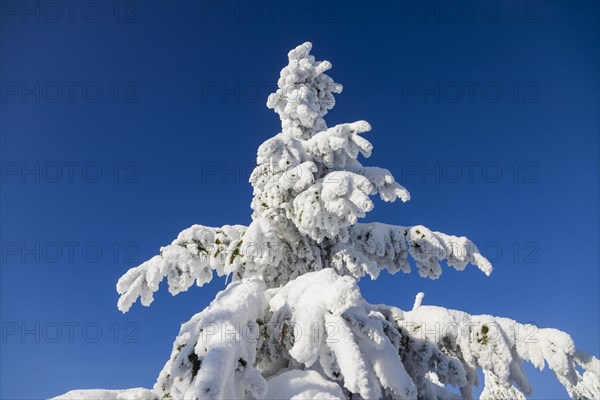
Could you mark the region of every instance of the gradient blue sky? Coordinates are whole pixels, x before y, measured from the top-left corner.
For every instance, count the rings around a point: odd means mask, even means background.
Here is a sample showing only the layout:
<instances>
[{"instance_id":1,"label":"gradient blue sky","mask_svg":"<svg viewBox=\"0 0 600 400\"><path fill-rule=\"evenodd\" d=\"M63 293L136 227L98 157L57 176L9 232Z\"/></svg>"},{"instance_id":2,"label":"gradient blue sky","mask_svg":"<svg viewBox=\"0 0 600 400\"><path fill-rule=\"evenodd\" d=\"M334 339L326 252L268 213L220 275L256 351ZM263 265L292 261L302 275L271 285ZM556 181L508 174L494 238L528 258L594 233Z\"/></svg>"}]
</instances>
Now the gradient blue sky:
<instances>
[{"instance_id":1,"label":"gradient blue sky","mask_svg":"<svg viewBox=\"0 0 600 400\"><path fill-rule=\"evenodd\" d=\"M438 282L402 274L359 283L367 300L409 308L418 290L426 293L424 303L502 316L570 332L580 348L599 355L599 2L485 2L470 10L469 2L194 2L190 1L84 2L71 9L60 3L0 2L1 154L2 161L1 202L1 399L45 398L76 388L151 387L169 353L180 324L205 307L224 284L222 278L173 298L163 288L150 309L137 305L125 316L116 309L115 281L129 268L154 255L183 229L195 223L211 226L250 222L251 187L247 182L258 145L279 131L279 118L264 105L292 46L312 40L315 57L333 62L331 76L345 88L327 119L329 125L363 119L372 123L373 156L365 164L389 168L413 195L409 204L377 204L367 220L406 225L423 224L435 230L471 237L494 262L495 271L488 279L473 267L461 273L447 268ZM550 373L531 372L535 398L558 399L567 395Z\"/></svg>"}]
</instances>

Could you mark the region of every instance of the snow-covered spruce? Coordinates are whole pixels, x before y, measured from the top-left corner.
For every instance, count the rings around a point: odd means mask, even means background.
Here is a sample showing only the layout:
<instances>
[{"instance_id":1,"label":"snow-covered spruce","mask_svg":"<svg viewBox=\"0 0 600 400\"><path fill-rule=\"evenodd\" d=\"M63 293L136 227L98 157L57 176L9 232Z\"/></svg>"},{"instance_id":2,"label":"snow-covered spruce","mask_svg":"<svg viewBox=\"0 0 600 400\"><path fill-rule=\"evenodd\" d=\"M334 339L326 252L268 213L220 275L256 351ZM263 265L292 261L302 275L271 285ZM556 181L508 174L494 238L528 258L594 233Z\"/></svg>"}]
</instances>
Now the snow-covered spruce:
<instances>
[{"instance_id":1,"label":"snow-covered spruce","mask_svg":"<svg viewBox=\"0 0 600 400\"><path fill-rule=\"evenodd\" d=\"M344 399L472 399L474 387L479 385L477 371L484 370L483 399L520 399L533 392L521 365L526 360L542 370L547 364L573 399L600 399L599 361L577 349L569 335L554 329L539 329L507 319L421 305L424 294L418 294L411 312L383 305L371 305L362 298L356 281L367 274L374 280L382 270L410 272L409 255L422 277L440 278L442 261L460 271L472 263L488 276L493 268L469 239L436 232L422 226L407 227L357 221L374 208L370 196L378 194L383 201L409 200L410 195L386 169L362 166L358 156L370 157L372 146L362 135L372 128L365 120L328 128L323 118L336 102L333 96L343 88L324 73L332 67L328 61L318 62L310 55L311 43L305 43L288 52L289 64L281 71L277 91L270 95L266 105L280 115L283 130L260 146L251 182L254 189L252 223L248 226L228 225L218 228L195 225L181 232L176 240L161 249L160 254L128 272L118 281L119 309L125 313L139 297L144 306L149 306L164 277L172 295L210 282L214 274L232 276L232 281L206 309L182 325L171 354L152 390L132 389L121 391L71 391L59 399L241 399L245 398ZM534 329L535 337L522 335Z\"/></svg>"}]
</instances>

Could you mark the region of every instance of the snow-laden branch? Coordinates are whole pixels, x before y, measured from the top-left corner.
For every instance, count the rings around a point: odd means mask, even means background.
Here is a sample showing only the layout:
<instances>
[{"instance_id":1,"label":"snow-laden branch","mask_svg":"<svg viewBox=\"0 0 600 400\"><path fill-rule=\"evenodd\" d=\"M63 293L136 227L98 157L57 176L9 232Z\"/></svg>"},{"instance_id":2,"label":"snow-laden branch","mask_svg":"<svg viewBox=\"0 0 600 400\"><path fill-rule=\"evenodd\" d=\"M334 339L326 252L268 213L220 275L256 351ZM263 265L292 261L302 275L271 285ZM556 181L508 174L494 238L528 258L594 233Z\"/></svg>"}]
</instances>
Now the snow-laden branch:
<instances>
[{"instance_id":1,"label":"snow-laden branch","mask_svg":"<svg viewBox=\"0 0 600 400\"><path fill-rule=\"evenodd\" d=\"M360 134L371 130L370 124L365 121L356 121L358 122L337 125L324 131L318 133L309 139L302 142L304 149L312 158L315 163L324 165L326 168L335 169L344 168L349 160L356 159L360 153L365 157L371 156L372 145L369 141L363 138Z\"/></svg>"},{"instance_id":2,"label":"snow-laden branch","mask_svg":"<svg viewBox=\"0 0 600 400\"><path fill-rule=\"evenodd\" d=\"M365 167L357 161L355 160L347 165L349 170L365 177L375 186L382 200L386 202L395 202L399 197L402 202L410 201L410 194L408 190L397 182L389 170L378 167Z\"/></svg>"},{"instance_id":3,"label":"snow-laden branch","mask_svg":"<svg viewBox=\"0 0 600 400\"><path fill-rule=\"evenodd\" d=\"M278 212L286 213L294 196L304 190L315 182L315 175L317 171L317 167L307 154L302 146L301 141L289 135L281 133L266 141L259 147L257 155L257 165L251 175L250 180L254 189L254 196L252 202L252 207L260 216L269 216Z\"/></svg>"},{"instance_id":4,"label":"snow-laden branch","mask_svg":"<svg viewBox=\"0 0 600 400\"><path fill-rule=\"evenodd\" d=\"M174 295L187 290L196 282L197 286L201 286L211 281L213 276L213 269L220 276L230 273L235 269L236 256L242 236L246 230L246 226L236 225L226 225L220 228L207 227L196 224L180 233L177 238L171 244L160 249L160 255L155 256L137 267L131 269L118 280L117 291L121 295L118 302L118 309L125 313L139 297L144 306L149 306L154 300L153 293L158 290L160 283L166 276L170 293Z\"/></svg>"},{"instance_id":5,"label":"snow-laden branch","mask_svg":"<svg viewBox=\"0 0 600 400\"><path fill-rule=\"evenodd\" d=\"M361 175L368 179L376 188L382 200L391 202L399 198L404 202L410 200L410 194L404 187L396 182L389 170L377 167L365 167L357 160L359 153L368 158L371 154L373 145L359 134L372 130L370 124L364 120L348 124L340 124L319 133L301 143L307 154L315 164L324 166L326 170L331 171L347 170Z\"/></svg>"},{"instance_id":6,"label":"snow-laden branch","mask_svg":"<svg viewBox=\"0 0 600 400\"><path fill-rule=\"evenodd\" d=\"M243 399L250 395L256 398L263 398L267 390L267 383L255 366L256 354L259 332L256 321L262 318L266 308L265 287L263 282L246 280L232 283L224 291L220 292L212 303L203 311L181 326L180 332L173 345L173 349L169 360L164 366L154 387L154 391L162 399L192 400L197 399Z\"/></svg>"},{"instance_id":7,"label":"snow-laden branch","mask_svg":"<svg viewBox=\"0 0 600 400\"><path fill-rule=\"evenodd\" d=\"M370 126L365 120L347 124L342 124L318 133L306 140L299 139L284 133L279 134L263 143L258 149L257 164L250 179L254 187L254 198L251 207L262 216L271 216L280 210L295 222L302 233L307 234L319 242L325 237L333 238L342 229L356 222L356 218L363 217L372 207L372 201L363 198L378 193L382 200L390 202L399 198L403 201L410 200L410 194L403 186L396 182L389 170L376 167L365 167L355 159L362 153L366 158L371 155L372 145L358 134L371 130ZM314 204L330 208L321 220L311 215L306 218L301 218L307 208L309 213L316 214L311 208ZM345 210L350 210L350 215L343 214ZM349 207L339 203L355 204ZM352 186L356 186L360 190L356 192ZM329 192L330 198L326 197Z\"/></svg>"},{"instance_id":8,"label":"snow-laden branch","mask_svg":"<svg viewBox=\"0 0 600 400\"><path fill-rule=\"evenodd\" d=\"M301 233L307 235L318 243L322 242L325 237L334 238L339 235L343 237L347 234L347 228L356 223L358 218L364 217L373 207L373 203L368 196L375 193L375 186L365 177L352 172L342 171L336 171L327 175L298 195L293 202L293 208L290 213L296 226Z\"/></svg>"},{"instance_id":9,"label":"snow-laden branch","mask_svg":"<svg viewBox=\"0 0 600 400\"><path fill-rule=\"evenodd\" d=\"M421 306L403 314L395 323L412 337L435 344L445 353L458 358L467 371L467 382L459 388L464 399L471 399L474 385L478 385L476 370L483 369L485 379L484 390L480 399L524 399L533 392L522 367L523 362L527 361L542 371L546 365L551 369L573 399L592 399L600 396L600 362L595 358L577 350L570 335L556 329L541 329L533 325L524 325L507 318L495 317L487 315L469 315L465 312L430 306Z\"/></svg>"},{"instance_id":10,"label":"snow-laden branch","mask_svg":"<svg viewBox=\"0 0 600 400\"><path fill-rule=\"evenodd\" d=\"M337 381L352 393L360 394L364 399L378 399L384 393L398 399L416 398L415 386L406 372L398 353L385 332L385 327L378 318L367 313L365 303L354 278L338 276L333 269L327 268L323 270L302 275L280 289L272 289L273 296L270 300L269 305L272 315L270 323L276 329L270 345L283 347L283 354L311 369L318 361L319 365L330 379Z\"/></svg>"},{"instance_id":11,"label":"snow-laden branch","mask_svg":"<svg viewBox=\"0 0 600 400\"><path fill-rule=\"evenodd\" d=\"M600 394L599 361L595 358L577 350L570 336L556 329L540 329L532 325L523 325L509 319L484 315L472 315L459 311L420 305L422 294L411 311L406 312L394 307L368 304L362 297L354 279L336 274L333 269L327 268L321 271L304 274L280 289L271 289L270 312L276 334L264 346L271 346L267 353L278 353L294 362L294 367L322 370L328 378L338 382L350 392L369 399L385 398L398 399L445 399L454 398L473 399L473 387L479 386L477 371L482 369L485 379L482 399L525 399L532 391L521 364L526 360L541 370L547 364L573 399L594 399ZM453 386L460 394L447 391L446 385Z\"/></svg>"},{"instance_id":12,"label":"snow-laden branch","mask_svg":"<svg viewBox=\"0 0 600 400\"><path fill-rule=\"evenodd\" d=\"M406 273L410 272L410 266L407 259L409 255L415 260L420 276L438 279L442 272L440 261L446 260L447 264L460 271L465 269L468 263L476 266L488 276L492 271L492 267L488 260L482 256L476 246L468 238L448 235L430 230L423 226L406 227L389 225L380 223L358 223L349 228L349 239L345 242L336 244L332 253L331 265L342 274L350 274L356 278L360 278L367 274L373 279L377 278L382 269L386 269L393 274L401 270Z\"/></svg>"}]
</instances>

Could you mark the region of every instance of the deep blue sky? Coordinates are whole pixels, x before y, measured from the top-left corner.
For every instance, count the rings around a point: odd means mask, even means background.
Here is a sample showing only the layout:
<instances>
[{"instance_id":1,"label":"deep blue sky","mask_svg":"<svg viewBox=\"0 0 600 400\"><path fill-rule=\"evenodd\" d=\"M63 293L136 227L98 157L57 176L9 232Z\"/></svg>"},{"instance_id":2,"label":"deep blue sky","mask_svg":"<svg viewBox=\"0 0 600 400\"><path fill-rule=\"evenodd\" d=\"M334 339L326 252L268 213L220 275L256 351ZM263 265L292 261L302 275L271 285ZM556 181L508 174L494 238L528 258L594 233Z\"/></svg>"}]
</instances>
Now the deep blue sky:
<instances>
[{"instance_id":1,"label":"deep blue sky","mask_svg":"<svg viewBox=\"0 0 600 400\"><path fill-rule=\"evenodd\" d=\"M251 186L246 182L259 144L279 131L279 119L264 104L292 47L311 40L315 56L333 62L331 76L345 88L327 119L329 125L363 119L371 122L374 154L365 164L389 168L413 195L409 204L377 204L367 219L402 225L423 224L435 230L471 237L494 262L495 271L488 279L473 267L461 273L447 268L438 282L402 274L360 283L366 300L410 308L418 290L426 293L424 303L508 317L570 332L579 347L598 356L599 349L599 11L598 2L480 2L471 14L463 2L319 2L243 3L139 1L130 3L84 2L71 10L62 3L22 2L3 1L0 5L1 154L2 162L1 221L2 260L1 275L1 399L44 398L75 388L151 387L168 356L180 324L205 307L224 284L223 279L172 298L163 288L150 309L136 304L126 316L117 311L115 283L127 269L152 256L194 222L211 226L250 222ZM531 374L535 398L566 398L566 394L548 371Z\"/></svg>"}]
</instances>

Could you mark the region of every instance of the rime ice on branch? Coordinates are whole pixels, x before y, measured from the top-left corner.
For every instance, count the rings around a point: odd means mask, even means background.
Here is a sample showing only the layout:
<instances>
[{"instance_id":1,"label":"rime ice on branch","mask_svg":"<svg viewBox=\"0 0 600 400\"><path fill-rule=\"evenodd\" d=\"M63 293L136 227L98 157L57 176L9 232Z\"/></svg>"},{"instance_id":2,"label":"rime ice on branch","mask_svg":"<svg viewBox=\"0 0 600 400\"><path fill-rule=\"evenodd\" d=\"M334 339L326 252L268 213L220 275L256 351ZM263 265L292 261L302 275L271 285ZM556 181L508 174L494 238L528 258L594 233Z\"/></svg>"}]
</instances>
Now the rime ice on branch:
<instances>
[{"instance_id":1,"label":"rime ice on branch","mask_svg":"<svg viewBox=\"0 0 600 400\"><path fill-rule=\"evenodd\" d=\"M343 88L324 73L332 67L328 61L317 61L309 54L312 46L307 42L288 52L289 64L281 71L277 91L269 96L267 104L281 119L282 131L259 146L256 166L250 180L253 187L252 222L248 227L233 224L217 228L195 225L181 232L176 240L161 249L160 254L128 272L118 281L119 309L125 313L139 297L144 306L149 306L164 277L172 295L210 282L214 274L231 276L233 281L207 308L182 325L171 354L151 393L158 399L276 398L431 399L473 398L473 388L479 385L477 370L482 370L485 378L482 399L518 399L533 392L522 368L524 360L541 369L547 364L573 398L599 398L599 360L578 350L568 335L555 329L537 329L535 342L522 341L515 332L527 328L509 319L487 316L471 316L463 312L422 305L423 294L419 292L412 312L365 302L356 281L368 274L374 280L382 270L410 272L410 257L422 277L440 278L443 262L461 272L470 263L489 276L493 268L469 239L433 231L423 226L401 226L357 222L373 209L371 197L378 194L383 201L410 200L409 192L384 168L363 166L358 156L370 157L373 145L362 135L372 130L368 122L360 121L328 127L323 119ZM76 391L68 395L86 397L85 392Z\"/></svg>"}]
</instances>

